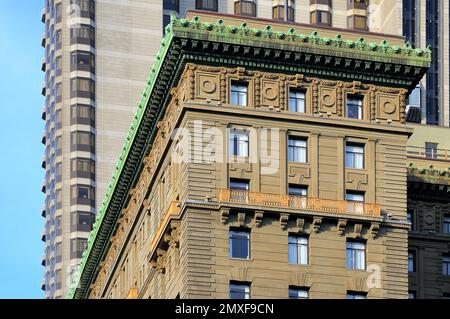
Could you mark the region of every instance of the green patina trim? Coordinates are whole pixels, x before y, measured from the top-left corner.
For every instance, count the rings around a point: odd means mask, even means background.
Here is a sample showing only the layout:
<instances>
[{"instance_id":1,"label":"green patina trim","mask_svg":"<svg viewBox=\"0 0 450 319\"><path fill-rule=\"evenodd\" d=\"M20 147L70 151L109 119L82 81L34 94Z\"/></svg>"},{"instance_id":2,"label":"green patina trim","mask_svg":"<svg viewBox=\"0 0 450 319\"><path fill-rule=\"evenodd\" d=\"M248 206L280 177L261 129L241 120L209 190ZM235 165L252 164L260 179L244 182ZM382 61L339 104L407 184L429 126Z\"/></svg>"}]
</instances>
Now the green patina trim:
<instances>
[{"instance_id":1,"label":"green patina trim","mask_svg":"<svg viewBox=\"0 0 450 319\"><path fill-rule=\"evenodd\" d=\"M273 32L271 26L260 29L249 29L245 22L240 27L224 25L223 20L219 19L215 24L207 23L201 23L197 16L191 21L171 16L171 22L166 28L166 34L161 42L161 46L143 92L127 136L116 164L115 169L100 209L98 211L95 223L89 237L87 247L83 254L81 262L68 293L68 299L74 298L81 282L81 278L93 249L93 245L99 233L100 228L105 219L105 215L109 207L126 162L130 155L130 151L141 123L152 92L170 46L178 32L183 32L216 35L216 39L222 42L226 40L239 44L244 40L261 40L284 45L293 45L308 48L326 49L335 51L338 56L340 52L347 51L360 59L386 61L387 58L401 58L403 63L408 65L424 67L428 66L431 60L431 49L413 49L411 45L407 43L402 47L389 45L387 41L383 41L379 44L365 42L364 37L357 41L345 40L338 34L334 39L320 37L318 33L314 32L310 35L296 34L295 29L290 29L286 32ZM255 45L256 41L251 41Z\"/></svg>"},{"instance_id":2,"label":"green patina trim","mask_svg":"<svg viewBox=\"0 0 450 319\"><path fill-rule=\"evenodd\" d=\"M287 32L275 32L269 24L263 29L250 29L245 22L238 26L226 26L223 20L219 19L215 24L201 22L200 18L196 17L191 21L184 19L172 19L172 27L174 32L181 30L188 30L211 34L235 39L256 40L268 40L275 43L292 44L297 46L330 49L341 52L347 51L366 55L376 59L377 57L400 58L407 59L410 65L427 66L431 61L431 51L429 46L425 49L417 48L413 48L411 44L405 43L403 47L397 46L392 46L385 40L378 44L373 42L369 43L362 37L357 41L346 40L339 34L334 38L320 37L318 32L314 31L311 35L297 34L294 28L290 28Z\"/></svg>"}]
</instances>

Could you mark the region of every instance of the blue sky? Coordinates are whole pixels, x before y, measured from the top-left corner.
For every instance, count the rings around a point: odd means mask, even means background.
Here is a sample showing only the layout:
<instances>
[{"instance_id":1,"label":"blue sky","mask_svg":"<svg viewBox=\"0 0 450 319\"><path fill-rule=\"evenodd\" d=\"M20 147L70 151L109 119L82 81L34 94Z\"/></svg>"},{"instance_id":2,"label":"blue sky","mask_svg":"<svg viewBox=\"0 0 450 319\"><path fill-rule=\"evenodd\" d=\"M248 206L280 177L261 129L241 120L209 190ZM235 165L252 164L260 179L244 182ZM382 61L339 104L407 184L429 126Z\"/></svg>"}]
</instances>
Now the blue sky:
<instances>
[{"instance_id":1,"label":"blue sky","mask_svg":"<svg viewBox=\"0 0 450 319\"><path fill-rule=\"evenodd\" d=\"M40 239L44 221L40 214L43 197L40 187L44 173L40 166L40 162L43 152L43 146L40 142L43 125L40 114L44 100L40 93L41 85L44 79L44 74L40 69L40 62L44 52L39 43L45 26L40 22L40 15L44 0L15 0L13 1L1 1L0 18L0 68L2 75L0 79L0 152L0 215L1 219L0 238L0 298L42 298L43 294L39 287L44 273L40 262L43 251L43 244Z\"/></svg>"}]
</instances>

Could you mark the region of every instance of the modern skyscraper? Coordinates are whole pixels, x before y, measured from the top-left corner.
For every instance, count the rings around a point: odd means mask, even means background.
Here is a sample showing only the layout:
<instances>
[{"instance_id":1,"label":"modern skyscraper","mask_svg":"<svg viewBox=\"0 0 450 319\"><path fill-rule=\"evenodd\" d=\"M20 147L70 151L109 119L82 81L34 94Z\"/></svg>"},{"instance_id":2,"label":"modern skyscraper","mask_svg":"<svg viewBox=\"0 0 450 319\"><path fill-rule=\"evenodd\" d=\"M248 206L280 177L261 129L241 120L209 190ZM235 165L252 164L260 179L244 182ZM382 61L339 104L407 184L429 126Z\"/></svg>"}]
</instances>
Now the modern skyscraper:
<instances>
[{"instance_id":1,"label":"modern skyscraper","mask_svg":"<svg viewBox=\"0 0 450 319\"><path fill-rule=\"evenodd\" d=\"M429 50L411 49L402 37L367 33L361 39L360 32L307 25L292 25L272 21L196 11L187 13L187 19L174 19L167 30L126 142L82 260L79 273L68 297L77 298L352 298L408 298L408 245L406 146L412 131L406 124L406 98L428 69L431 59Z\"/></svg>"},{"instance_id":2,"label":"modern skyscraper","mask_svg":"<svg viewBox=\"0 0 450 319\"><path fill-rule=\"evenodd\" d=\"M46 101L41 115L46 124L41 141L45 144L45 153L42 160L42 166L45 170L45 179L42 186L45 197L42 213L45 223L42 238L46 244L42 264L46 267L42 287L47 298L57 298L65 296L71 274L78 264L97 209L101 204L135 108L163 34L163 26L169 22L171 13L183 17L187 9L196 9L268 19L293 23L311 23L318 26L357 30L363 35L367 31L401 35L402 0L374 0L370 1L320 0L171 0L123 1L101 0L46 0L42 13L42 20L46 27L41 42L46 51L42 63L45 79L42 91Z\"/></svg>"},{"instance_id":3,"label":"modern skyscraper","mask_svg":"<svg viewBox=\"0 0 450 319\"><path fill-rule=\"evenodd\" d=\"M426 76L411 97L409 103L413 109L410 110L410 121L425 124L430 124L446 126L450 126L450 97L449 93L450 85L449 55L450 37L450 7L448 1L436 0L403 0L403 33L407 40L414 46L421 47L430 46L432 51L432 64Z\"/></svg>"},{"instance_id":4,"label":"modern skyscraper","mask_svg":"<svg viewBox=\"0 0 450 319\"><path fill-rule=\"evenodd\" d=\"M66 295L71 273L79 263L98 206L101 202L135 110L135 105L139 99L162 34L162 4L158 1L140 1L46 0L42 13L42 22L46 25L41 44L45 49L45 55L42 61L42 70L46 73L42 91L46 101L41 114L45 124L42 141L45 146L45 153L42 160L42 167L46 170L42 190L45 194L45 201L42 211L45 222L42 238L46 244L42 264L46 267L42 285L46 298L60 298Z\"/></svg>"}]
</instances>

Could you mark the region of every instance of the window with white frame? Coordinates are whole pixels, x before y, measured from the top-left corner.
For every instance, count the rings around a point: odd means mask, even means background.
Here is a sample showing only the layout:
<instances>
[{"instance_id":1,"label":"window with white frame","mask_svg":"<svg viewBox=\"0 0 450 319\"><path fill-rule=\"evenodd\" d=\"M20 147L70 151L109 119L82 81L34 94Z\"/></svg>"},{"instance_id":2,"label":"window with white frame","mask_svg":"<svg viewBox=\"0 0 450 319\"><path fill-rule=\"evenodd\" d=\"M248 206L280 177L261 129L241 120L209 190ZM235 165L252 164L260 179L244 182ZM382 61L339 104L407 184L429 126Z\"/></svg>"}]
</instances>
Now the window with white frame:
<instances>
[{"instance_id":1,"label":"window with white frame","mask_svg":"<svg viewBox=\"0 0 450 319\"><path fill-rule=\"evenodd\" d=\"M307 196L308 192L308 188L305 186L289 184L288 194L291 196Z\"/></svg>"},{"instance_id":2,"label":"window with white frame","mask_svg":"<svg viewBox=\"0 0 450 319\"><path fill-rule=\"evenodd\" d=\"M346 263L347 269L352 270L365 270L366 266L365 265L365 253L366 247L365 242L348 240L346 243Z\"/></svg>"},{"instance_id":3,"label":"window with white frame","mask_svg":"<svg viewBox=\"0 0 450 319\"><path fill-rule=\"evenodd\" d=\"M290 286L289 289L289 299L309 299L309 289Z\"/></svg>"},{"instance_id":4,"label":"window with white frame","mask_svg":"<svg viewBox=\"0 0 450 319\"><path fill-rule=\"evenodd\" d=\"M346 116L349 118L359 119L363 119L363 98L360 96L347 95L347 101Z\"/></svg>"},{"instance_id":5,"label":"window with white frame","mask_svg":"<svg viewBox=\"0 0 450 319\"><path fill-rule=\"evenodd\" d=\"M231 258L248 259L250 258L250 232L245 229L230 229L229 236L229 242L230 256Z\"/></svg>"},{"instance_id":6,"label":"window with white frame","mask_svg":"<svg viewBox=\"0 0 450 319\"><path fill-rule=\"evenodd\" d=\"M289 111L292 112L305 113L305 92L301 90L297 90L291 89L293 90L289 90Z\"/></svg>"},{"instance_id":7,"label":"window with white frame","mask_svg":"<svg viewBox=\"0 0 450 319\"><path fill-rule=\"evenodd\" d=\"M248 191L249 189L249 182L248 180L236 179L230 179L230 181L229 185L230 189L235 190Z\"/></svg>"},{"instance_id":8,"label":"window with white frame","mask_svg":"<svg viewBox=\"0 0 450 319\"><path fill-rule=\"evenodd\" d=\"M306 163L307 161L307 140L304 138L293 136L289 136L288 141L288 161L291 162L302 163Z\"/></svg>"},{"instance_id":9,"label":"window with white frame","mask_svg":"<svg viewBox=\"0 0 450 319\"><path fill-rule=\"evenodd\" d=\"M247 106L248 100L248 84L243 82L232 81L231 86L230 94L231 102L232 105Z\"/></svg>"},{"instance_id":10,"label":"window with white frame","mask_svg":"<svg viewBox=\"0 0 450 319\"><path fill-rule=\"evenodd\" d=\"M247 131L243 130L232 130L230 133L230 154L234 156L248 157L249 155L249 134Z\"/></svg>"},{"instance_id":11,"label":"window with white frame","mask_svg":"<svg viewBox=\"0 0 450 319\"><path fill-rule=\"evenodd\" d=\"M345 153L346 151L345 160L346 164L346 168L360 169L364 169L364 145L348 143L346 145Z\"/></svg>"},{"instance_id":12,"label":"window with white frame","mask_svg":"<svg viewBox=\"0 0 450 319\"><path fill-rule=\"evenodd\" d=\"M230 284L229 291L229 295L230 299L250 299L250 285L247 283L235 282L231 282Z\"/></svg>"},{"instance_id":13,"label":"window with white frame","mask_svg":"<svg viewBox=\"0 0 450 319\"><path fill-rule=\"evenodd\" d=\"M288 238L288 260L289 264L293 264L308 265L308 238L304 236L290 235Z\"/></svg>"}]
</instances>

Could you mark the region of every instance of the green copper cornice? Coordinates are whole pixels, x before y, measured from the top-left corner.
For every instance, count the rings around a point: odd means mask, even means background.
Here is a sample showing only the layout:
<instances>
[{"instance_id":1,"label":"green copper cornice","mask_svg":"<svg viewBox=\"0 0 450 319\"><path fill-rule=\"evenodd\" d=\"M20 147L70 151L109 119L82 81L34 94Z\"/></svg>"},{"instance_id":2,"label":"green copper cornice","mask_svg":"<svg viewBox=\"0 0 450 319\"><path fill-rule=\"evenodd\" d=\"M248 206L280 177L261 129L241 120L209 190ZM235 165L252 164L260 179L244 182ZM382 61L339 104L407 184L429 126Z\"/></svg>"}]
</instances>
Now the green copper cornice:
<instances>
[{"instance_id":1,"label":"green copper cornice","mask_svg":"<svg viewBox=\"0 0 450 319\"><path fill-rule=\"evenodd\" d=\"M403 47L391 46L385 41L379 44L367 43L362 38L358 41L345 40L339 34L334 38L322 38L316 31L309 35L298 34L292 29L281 32L274 32L270 26L260 29L249 29L245 23L239 26L226 26L220 18L215 24L200 22L199 18L195 18L191 21L172 17L151 70L127 136L118 158L114 172L103 201L100 207L77 273L68 293L68 298L86 298L89 294L90 286L95 279L99 264L108 248L110 236L114 233L119 213L127 203L129 193L139 173L143 158L148 153L156 131L156 123L162 115L170 95L169 90L176 82L182 71L185 63L189 61L198 61L215 65L228 64L285 71L293 73L311 70L325 77L346 78L383 83L412 88L425 72L430 62L431 54L429 49L414 49L407 43ZM354 69L349 69L350 62Z\"/></svg>"},{"instance_id":2,"label":"green copper cornice","mask_svg":"<svg viewBox=\"0 0 450 319\"><path fill-rule=\"evenodd\" d=\"M429 47L425 49L418 48L414 49L409 43L405 43L403 47L397 46L392 46L385 40L380 43L368 43L362 36L358 41L346 40L339 34L334 38L321 37L319 33L315 30L311 35L297 34L294 28L291 28L285 32L275 32L269 24L263 29L250 29L245 22L238 26L228 26L224 25L224 21L220 19L214 24L210 23L202 23L197 16L191 21L184 19L173 18L171 27L174 33L182 31L191 31L215 36L222 41L226 38L232 40L236 43L252 41L266 41L279 44L292 45L303 48L315 48L336 51L341 56L346 53L359 55L360 59L364 57L370 60L386 60L386 58L400 58L415 66L428 66L431 61L431 51Z\"/></svg>"}]
</instances>

